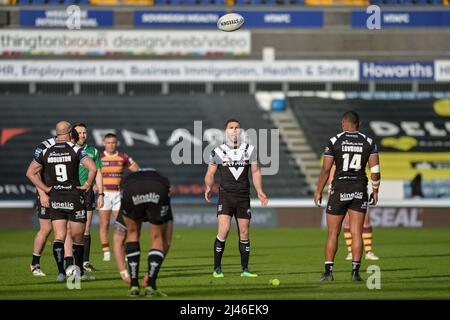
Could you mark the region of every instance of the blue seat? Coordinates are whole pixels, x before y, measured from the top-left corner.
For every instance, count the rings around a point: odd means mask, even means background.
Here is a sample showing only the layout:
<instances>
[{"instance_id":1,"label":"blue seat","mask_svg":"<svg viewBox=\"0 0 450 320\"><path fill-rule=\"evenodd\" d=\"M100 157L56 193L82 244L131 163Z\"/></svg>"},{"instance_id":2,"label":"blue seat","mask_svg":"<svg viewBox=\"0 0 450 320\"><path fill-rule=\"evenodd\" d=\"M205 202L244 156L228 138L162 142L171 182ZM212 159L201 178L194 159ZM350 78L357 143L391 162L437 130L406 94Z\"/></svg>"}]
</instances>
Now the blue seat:
<instances>
[{"instance_id":1,"label":"blue seat","mask_svg":"<svg viewBox=\"0 0 450 320\"><path fill-rule=\"evenodd\" d=\"M61 0L48 0L47 3L50 4L61 4Z\"/></svg>"},{"instance_id":2,"label":"blue seat","mask_svg":"<svg viewBox=\"0 0 450 320\"><path fill-rule=\"evenodd\" d=\"M17 4L23 5L31 3L30 2L30 0L17 0Z\"/></svg>"}]
</instances>

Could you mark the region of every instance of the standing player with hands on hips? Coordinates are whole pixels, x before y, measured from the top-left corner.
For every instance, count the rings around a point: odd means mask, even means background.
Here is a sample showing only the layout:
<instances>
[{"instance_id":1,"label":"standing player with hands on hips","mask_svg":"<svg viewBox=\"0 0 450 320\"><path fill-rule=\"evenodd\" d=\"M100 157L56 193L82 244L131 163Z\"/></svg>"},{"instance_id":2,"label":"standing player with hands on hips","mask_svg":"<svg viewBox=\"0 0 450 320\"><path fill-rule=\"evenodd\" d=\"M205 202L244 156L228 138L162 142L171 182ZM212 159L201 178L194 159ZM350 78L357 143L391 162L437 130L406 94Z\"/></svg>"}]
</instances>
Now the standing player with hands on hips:
<instances>
[{"instance_id":1,"label":"standing player with hands on hips","mask_svg":"<svg viewBox=\"0 0 450 320\"><path fill-rule=\"evenodd\" d=\"M235 119L231 119L226 122L225 129L225 135L227 142L216 148L212 152L206 175L204 179L206 187L205 194L205 199L210 203L215 172L219 170L221 178L217 208L218 228L218 233L214 243L214 268L213 277L218 278L224 277L221 267L221 261L225 247L225 243L231 226L232 217L235 216L237 222L239 237L239 249L241 257L241 262L242 270L241 277L256 277L257 275L249 271L248 265L250 253L250 248L249 231L251 215L250 202L250 185L248 177L249 169L251 169L253 183L259 199L264 206L267 206L268 200L262 189L262 178L256 155L256 150L254 146L240 141L240 137L241 129L239 121Z\"/></svg>"},{"instance_id":2,"label":"standing player with hands on hips","mask_svg":"<svg viewBox=\"0 0 450 320\"><path fill-rule=\"evenodd\" d=\"M83 277L83 236L86 220L86 212L84 204L84 198L82 192L88 192L95 178L97 169L93 161L82 148L71 142L71 125L65 121L57 122L55 143L36 153L28 168L26 175L35 186L49 195L49 211L55 238L53 246L53 251L58 269L57 281L64 281L65 277L64 260L64 244L67 233L67 225L70 225L73 242L73 252L76 264L81 272L80 276ZM80 161L89 171L88 177L84 185L80 187L79 176L79 167ZM44 172L42 182L41 177L42 171Z\"/></svg>"},{"instance_id":3,"label":"standing player with hands on hips","mask_svg":"<svg viewBox=\"0 0 450 320\"><path fill-rule=\"evenodd\" d=\"M324 153L323 163L314 197L315 204L320 208L322 199L322 193L329 177L332 166L336 163L336 170L332 184L326 209L327 216L328 236L325 249L325 270L320 281L334 281L333 274L334 259L337 249L339 236L344 218L348 213L352 242L352 271L351 280L356 281L362 281L359 272L361 261L363 243L362 232L365 215L367 211L369 203L367 188L368 181L365 171L367 163L370 168L373 192L370 197L371 204L376 205L378 201L378 194L381 177L377 147L372 139L359 132L359 117L357 113L352 111L346 111L343 116L341 124L343 131L330 139Z\"/></svg>"}]
</instances>

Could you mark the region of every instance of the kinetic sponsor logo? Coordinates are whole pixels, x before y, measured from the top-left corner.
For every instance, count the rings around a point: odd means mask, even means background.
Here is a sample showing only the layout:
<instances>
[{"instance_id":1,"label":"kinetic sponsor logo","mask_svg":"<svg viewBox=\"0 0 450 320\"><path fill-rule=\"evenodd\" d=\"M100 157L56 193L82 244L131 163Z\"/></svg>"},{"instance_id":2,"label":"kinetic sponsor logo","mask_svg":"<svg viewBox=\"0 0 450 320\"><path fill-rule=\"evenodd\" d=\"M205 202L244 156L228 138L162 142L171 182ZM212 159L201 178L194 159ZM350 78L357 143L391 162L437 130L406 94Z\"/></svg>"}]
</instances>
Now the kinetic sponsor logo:
<instances>
[{"instance_id":1,"label":"kinetic sponsor logo","mask_svg":"<svg viewBox=\"0 0 450 320\"><path fill-rule=\"evenodd\" d=\"M152 192L147 194L142 195L138 195L132 196L132 200L134 205L136 205L144 203L155 203L155 204L159 203L160 197L160 195L156 193Z\"/></svg>"},{"instance_id":2,"label":"kinetic sponsor logo","mask_svg":"<svg viewBox=\"0 0 450 320\"><path fill-rule=\"evenodd\" d=\"M55 209L73 210L74 208L74 203L68 202L58 202L52 201L51 204L52 208Z\"/></svg>"},{"instance_id":3,"label":"kinetic sponsor logo","mask_svg":"<svg viewBox=\"0 0 450 320\"><path fill-rule=\"evenodd\" d=\"M340 201L349 201L355 199L362 199L363 197L363 192L355 192L351 193L340 193Z\"/></svg>"}]
</instances>

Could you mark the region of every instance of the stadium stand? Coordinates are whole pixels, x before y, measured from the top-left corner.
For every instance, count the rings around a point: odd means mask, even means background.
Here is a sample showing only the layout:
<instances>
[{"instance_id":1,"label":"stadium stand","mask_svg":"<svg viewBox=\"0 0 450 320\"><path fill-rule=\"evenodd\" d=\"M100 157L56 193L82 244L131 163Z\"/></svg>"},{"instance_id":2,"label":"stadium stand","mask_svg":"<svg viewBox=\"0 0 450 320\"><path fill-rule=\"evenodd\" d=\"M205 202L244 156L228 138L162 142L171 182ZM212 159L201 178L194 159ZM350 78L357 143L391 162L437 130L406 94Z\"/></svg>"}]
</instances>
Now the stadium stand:
<instances>
[{"instance_id":1,"label":"stadium stand","mask_svg":"<svg viewBox=\"0 0 450 320\"><path fill-rule=\"evenodd\" d=\"M49 4L56 5L58 4L63 5L78 4L82 5L117 6L121 5L152 6L293 6L297 5L302 6L365 6L369 5L394 6L436 6L449 5L449 0L8 0L5 4L18 5L38 5Z\"/></svg>"},{"instance_id":2,"label":"stadium stand","mask_svg":"<svg viewBox=\"0 0 450 320\"><path fill-rule=\"evenodd\" d=\"M354 110L360 114L362 126L361 131L374 139L380 150L380 158L383 179L405 181L405 190L408 195L407 181L411 180L417 173L421 173L424 179L428 181L426 195L435 197L450 196L450 190L448 182L450 177L450 157L449 148L450 124L447 119L450 106L449 99L380 100L368 99L351 99L339 100L318 98L290 97L288 102L309 143L319 158L329 139L341 131L339 119L346 110Z\"/></svg>"},{"instance_id":3,"label":"stadium stand","mask_svg":"<svg viewBox=\"0 0 450 320\"><path fill-rule=\"evenodd\" d=\"M0 97L0 111L2 115L0 122L0 128L11 128L11 122L18 131L3 131L0 158L0 173L2 177L2 184L14 185L16 189L25 188L29 184L24 173L33 153L35 146L50 135L50 131L58 120L67 119L72 122L79 121L86 122L91 133L88 143L93 144L97 134L100 144L96 146L102 149L101 138L107 131L114 130L118 135L121 142L120 149L128 153L142 166L151 166L159 169L173 180L175 198L196 198L199 202L203 202L203 177L206 170L206 164L187 165L176 165L171 162L171 146L179 141L174 135L175 130L185 128L193 135L194 120L203 120L203 131L209 128L222 128L227 118L238 117L245 128L269 129L273 128L265 113L257 107L254 97L250 95L229 95L225 98L220 95L195 95L173 94L168 96L137 97L91 96L82 96L74 97L13 95ZM279 161L280 165L279 173L274 176L266 176L263 182L267 194L271 197L281 198L285 197L306 197L311 195L304 178L290 160L285 147L282 142ZM148 129L155 129L157 145L149 143ZM28 192L18 195L10 194L10 197L18 199L32 199L32 194ZM172 145L168 145L172 136Z\"/></svg>"}]
</instances>

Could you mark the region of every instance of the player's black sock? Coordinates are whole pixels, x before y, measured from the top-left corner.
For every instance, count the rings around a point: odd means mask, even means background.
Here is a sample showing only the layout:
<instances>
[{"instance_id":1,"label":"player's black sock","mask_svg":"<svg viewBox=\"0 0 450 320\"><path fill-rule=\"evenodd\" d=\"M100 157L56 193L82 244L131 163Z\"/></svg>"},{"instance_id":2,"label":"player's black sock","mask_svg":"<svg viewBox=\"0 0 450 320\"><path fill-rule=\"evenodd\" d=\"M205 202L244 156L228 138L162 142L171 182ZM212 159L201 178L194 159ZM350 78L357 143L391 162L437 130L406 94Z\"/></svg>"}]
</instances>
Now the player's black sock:
<instances>
[{"instance_id":1,"label":"player's black sock","mask_svg":"<svg viewBox=\"0 0 450 320\"><path fill-rule=\"evenodd\" d=\"M64 257L65 265L65 269L69 268L67 267L74 264L74 257L72 256L66 256L68 257Z\"/></svg>"},{"instance_id":2,"label":"player's black sock","mask_svg":"<svg viewBox=\"0 0 450 320\"><path fill-rule=\"evenodd\" d=\"M83 256L84 246L83 244L79 244L73 243L73 247L72 245L74 257L76 266L79 268L80 268L80 272L81 277L84 273L83 266Z\"/></svg>"},{"instance_id":3,"label":"player's black sock","mask_svg":"<svg viewBox=\"0 0 450 320\"><path fill-rule=\"evenodd\" d=\"M83 237L84 247L83 262L85 262L89 261L90 251L91 240L91 236L89 235L84 235Z\"/></svg>"},{"instance_id":4,"label":"player's black sock","mask_svg":"<svg viewBox=\"0 0 450 320\"><path fill-rule=\"evenodd\" d=\"M352 261L352 271L353 273L357 273L357 274L359 273L360 265L361 265L360 261Z\"/></svg>"},{"instance_id":5,"label":"player's black sock","mask_svg":"<svg viewBox=\"0 0 450 320\"><path fill-rule=\"evenodd\" d=\"M156 290L156 282L158 274L164 259L164 253L161 251L156 249L152 249L149 251L148 258L148 269L149 285L150 285L152 289Z\"/></svg>"},{"instance_id":6,"label":"player's black sock","mask_svg":"<svg viewBox=\"0 0 450 320\"><path fill-rule=\"evenodd\" d=\"M334 262L332 261L325 261L325 273L331 273L333 272Z\"/></svg>"},{"instance_id":7,"label":"player's black sock","mask_svg":"<svg viewBox=\"0 0 450 320\"><path fill-rule=\"evenodd\" d=\"M214 245L214 269L220 268L221 266L221 262L223 254L225 247L225 241L220 240L218 237L216 237Z\"/></svg>"},{"instance_id":8,"label":"player's black sock","mask_svg":"<svg viewBox=\"0 0 450 320\"><path fill-rule=\"evenodd\" d=\"M65 275L64 262L64 241L62 240L55 240L53 244L53 254L57 264L59 274L60 273L64 273Z\"/></svg>"},{"instance_id":9,"label":"player's black sock","mask_svg":"<svg viewBox=\"0 0 450 320\"><path fill-rule=\"evenodd\" d=\"M140 251L140 246L139 242L126 242L125 248L126 252L126 256L128 260L129 272L131 278L131 282L130 285L133 286L139 286L139 273Z\"/></svg>"},{"instance_id":10,"label":"player's black sock","mask_svg":"<svg viewBox=\"0 0 450 320\"><path fill-rule=\"evenodd\" d=\"M40 264L40 255L35 253L33 253L32 256L32 261L31 265L34 265L32 266L39 264Z\"/></svg>"},{"instance_id":11,"label":"player's black sock","mask_svg":"<svg viewBox=\"0 0 450 320\"><path fill-rule=\"evenodd\" d=\"M239 249L241 257L241 264L243 271L249 270L248 269L248 265L250 253L250 241L248 240L240 240L239 243Z\"/></svg>"}]
</instances>

